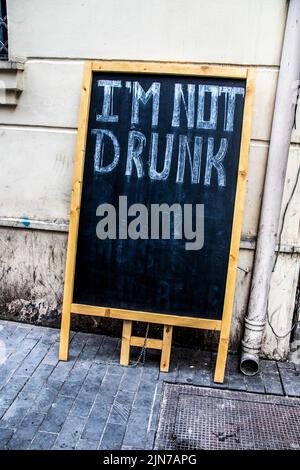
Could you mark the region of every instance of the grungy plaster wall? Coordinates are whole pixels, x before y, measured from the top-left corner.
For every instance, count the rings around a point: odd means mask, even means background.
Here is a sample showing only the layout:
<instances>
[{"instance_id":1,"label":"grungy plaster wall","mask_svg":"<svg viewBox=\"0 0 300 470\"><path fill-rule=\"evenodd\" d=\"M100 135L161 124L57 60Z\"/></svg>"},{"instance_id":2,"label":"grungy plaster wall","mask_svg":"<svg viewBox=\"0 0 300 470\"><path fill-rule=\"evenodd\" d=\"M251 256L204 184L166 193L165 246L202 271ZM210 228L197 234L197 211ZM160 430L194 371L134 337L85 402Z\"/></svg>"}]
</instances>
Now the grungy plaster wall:
<instances>
[{"instance_id":1,"label":"grungy plaster wall","mask_svg":"<svg viewBox=\"0 0 300 470\"><path fill-rule=\"evenodd\" d=\"M73 161L75 150L81 81L84 59L104 59L187 61L214 64L252 65L257 69L257 80L247 190L232 331L232 349L238 348L246 312L269 142L274 102L287 9L286 0L163 0L150 0L142 3L138 0L43 0L8 0L9 44L10 59L25 61L24 86L16 107L0 106L1 171L0 176L0 265L1 313L3 317L59 326L61 308ZM270 309L276 331L283 334L291 326L299 268L299 191L293 197L286 216L281 249L270 295ZM293 135L283 208L293 187L300 158L300 111L296 119L299 124ZM278 342L270 329L266 327L262 352L270 357L285 358L289 347L289 336ZM209 333L194 332L181 329L174 338L184 344L197 343L208 346L215 344L215 336ZM76 327L106 331L112 334L120 334L120 323L81 318L76 320Z\"/></svg>"}]
</instances>

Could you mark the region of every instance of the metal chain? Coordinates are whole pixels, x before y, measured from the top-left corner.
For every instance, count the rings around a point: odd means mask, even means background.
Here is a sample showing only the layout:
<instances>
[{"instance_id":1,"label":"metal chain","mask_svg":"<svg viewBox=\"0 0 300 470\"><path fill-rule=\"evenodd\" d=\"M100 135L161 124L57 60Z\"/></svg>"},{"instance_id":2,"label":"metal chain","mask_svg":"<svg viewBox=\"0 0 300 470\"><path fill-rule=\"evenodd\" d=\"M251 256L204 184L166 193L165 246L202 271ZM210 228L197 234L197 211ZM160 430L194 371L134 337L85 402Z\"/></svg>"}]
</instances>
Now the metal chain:
<instances>
[{"instance_id":1,"label":"metal chain","mask_svg":"<svg viewBox=\"0 0 300 470\"><path fill-rule=\"evenodd\" d=\"M141 351L137 360L133 363L128 366L131 367L137 367L139 363L142 363L142 366L144 366L146 357L146 345L148 337L150 324L148 322L147 326L144 341Z\"/></svg>"}]
</instances>

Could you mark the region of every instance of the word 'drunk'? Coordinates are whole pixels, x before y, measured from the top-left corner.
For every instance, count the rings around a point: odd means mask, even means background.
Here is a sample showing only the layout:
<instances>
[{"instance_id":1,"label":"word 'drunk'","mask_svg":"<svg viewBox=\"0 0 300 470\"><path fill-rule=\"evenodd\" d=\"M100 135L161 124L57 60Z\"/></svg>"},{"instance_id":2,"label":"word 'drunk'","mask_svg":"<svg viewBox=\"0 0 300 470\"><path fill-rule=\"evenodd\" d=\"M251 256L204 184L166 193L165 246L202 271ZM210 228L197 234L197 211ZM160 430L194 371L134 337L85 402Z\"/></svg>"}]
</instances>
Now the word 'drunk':
<instances>
[{"instance_id":1,"label":"word 'drunk'","mask_svg":"<svg viewBox=\"0 0 300 470\"><path fill-rule=\"evenodd\" d=\"M173 134L166 134L166 140L164 158L162 169L157 169L158 151L158 144L159 134L155 132L151 133L150 151L148 160L144 163L144 149L146 145L146 137L142 132L133 130L128 132L128 142L125 175L130 178L134 171L139 179L145 177L145 168L147 168L149 179L154 180L163 181L168 179L170 174L173 154L174 141L177 137ZM201 163L204 144L203 143L204 137L195 135L192 148L186 135L179 135L176 179L176 183L183 183L187 164L188 165L192 184L200 183ZM119 143L117 138L111 131L104 129L93 129L91 134L96 135L96 141L94 159L94 172L102 174L109 173L115 169L119 162L121 153ZM217 173L218 186L222 187L226 186L226 176L224 167L222 163L225 157L228 146L228 139L224 137L220 141L219 147L215 150L215 142L213 137L208 137L207 142L205 173L204 174L204 185L209 186L211 181L213 167ZM109 147L108 155L114 155L112 160L109 164L104 165L105 146Z\"/></svg>"}]
</instances>

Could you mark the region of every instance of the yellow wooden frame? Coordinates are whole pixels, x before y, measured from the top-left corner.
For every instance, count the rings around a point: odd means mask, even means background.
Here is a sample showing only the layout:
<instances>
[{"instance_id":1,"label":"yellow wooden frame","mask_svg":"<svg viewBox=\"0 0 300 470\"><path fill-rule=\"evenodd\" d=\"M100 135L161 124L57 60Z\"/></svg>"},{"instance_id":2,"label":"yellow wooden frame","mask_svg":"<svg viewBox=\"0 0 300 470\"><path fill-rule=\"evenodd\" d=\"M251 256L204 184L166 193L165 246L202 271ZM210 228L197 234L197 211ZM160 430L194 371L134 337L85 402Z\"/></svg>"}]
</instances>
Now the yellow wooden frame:
<instances>
[{"instance_id":1,"label":"yellow wooden frame","mask_svg":"<svg viewBox=\"0 0 300 470\"><path fill-rule=\"evenodd\" d=\"M121 348L120 357L120 365L128 366L130 358L130 347L132 346L143 347L152 349L161 350L160 372L169 372L169 367L170 357L172 337L173 330L173 326L168 325L164 325L163 330L163 339L158 339L138 337L132 335L132 320L123 320L123 327Z\"/></svg>"},{"instance_id":2,"label":"yellow wooden frame","mask_svg":"<svg viewBox=\"0 0 300 470\"><path fill-rule=\"evenodd\" d=\"M89 61L85 63L81 97L76 153L71 200L69 233L67 255L62 317L59 360L68 360L69 338L71 313L114 318L130 321L141 321L166 325L196 328L220 331L220 336L214 380L219 383L223 382L227 358L231 321L235 290L237 266L241 233L243 209L248 165L248 158L253 109L255 81L255 69L250 67L238 67L181 63L159 62L110 61ZM246 80L246 87L238 174L233 221L225 295L222 320L216 320L121 309L77 304L73 303L73 292L79 220L86 142L88 124L92 78L93 72L102 72L111 72L172 75L182 75L231 78L240 78Z\"/></svg>"}]
</instances>

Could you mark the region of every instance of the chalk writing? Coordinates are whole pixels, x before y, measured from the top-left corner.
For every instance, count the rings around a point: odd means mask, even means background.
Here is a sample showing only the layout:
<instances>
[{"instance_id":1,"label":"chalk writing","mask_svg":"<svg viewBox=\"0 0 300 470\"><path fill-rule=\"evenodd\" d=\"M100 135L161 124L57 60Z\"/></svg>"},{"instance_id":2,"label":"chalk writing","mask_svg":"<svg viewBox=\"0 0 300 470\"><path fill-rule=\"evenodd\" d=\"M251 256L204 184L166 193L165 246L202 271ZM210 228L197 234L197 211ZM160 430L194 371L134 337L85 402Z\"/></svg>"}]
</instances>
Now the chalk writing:
<instances>
[{"instance_id":1,"label":"chalk writing","mask_svg":"<svg viewBox=\"0 0 300 470\"><path fill-rule=\"evenodd\" d=\"M88 114L85 118L87 133L79 144L80 155L84 157L84 169L81 181L82 185L73 302L79 304L157 313L182 317L200 318L222 320L225 298L232 234L237 232L233 223L236 204L240 207L238 185L246 86L246 79L214 76L215 68L211 69L212 75L188 75L173 73L131 72L129 67L121 71L93 71L92 75Z\"/></svg>"},{"instance_id":2,"label":"chalk writing","mask_svg":"<svg viewBox=\"0 0 300 470\"><path fill-rule=\"evenodd\" d=\"M175 83L173 91L173 104L170 117L169 133L163 135L153 130L159 128L159 119L167 120L168 116L160 112L161 85L158 81L152 82L149 87L142 86L139 81L105 80L98 80L97 84L102 90L102 106L100 102L101 113L97 112L95 121L117 125L122 116L114 104L115 90L119 93L127 93L130 98L130 124L131 128L128 132L127 149L121 150L116 128L109 129L92 129L91 134L95 136L94 169L95 173L108 173L113 171L122 159L126 159L125 177L142 179L147 176L154 181L165 181L170 177L172 165L176 165L176 184L182 184L185 180L188 168L191 184L199 184L202 180L205 187L210 187L213 176L216 180L219 188L226 187L226 167L225 162L227 157L228 141L234 129L236 101L237 97L244 98L244 88L204 84L189 84ZM146 134L142 125L145 114L145 109L150 107L150 122L145 123L152 132ZM208 134L221 129L223 136L216 137ZM201 180L201 162L205 165L205 171ZM149 121L149 112L146 117ZM186 133L181 132L185 129Z\"/></svg>"}]
</instances>

